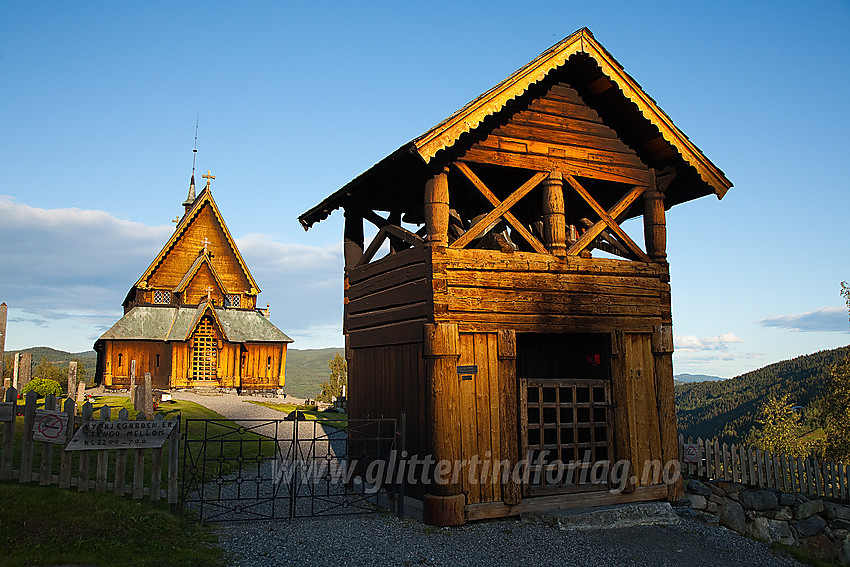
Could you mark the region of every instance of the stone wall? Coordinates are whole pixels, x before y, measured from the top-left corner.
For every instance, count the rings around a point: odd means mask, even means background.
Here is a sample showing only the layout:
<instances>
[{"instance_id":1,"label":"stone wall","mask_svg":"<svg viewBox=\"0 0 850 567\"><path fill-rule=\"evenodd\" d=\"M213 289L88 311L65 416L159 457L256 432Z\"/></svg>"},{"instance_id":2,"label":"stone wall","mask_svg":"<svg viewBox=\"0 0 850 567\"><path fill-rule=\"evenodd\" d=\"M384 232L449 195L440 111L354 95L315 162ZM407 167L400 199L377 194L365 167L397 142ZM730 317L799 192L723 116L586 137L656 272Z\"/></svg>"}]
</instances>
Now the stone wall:
<instances>
[{"instance_id":1,"label":"stone wall","mask_svg":"<svg viewBox=\"0 0 850 567\"><path fill-rule=\"evenodd\" d=\"M844 565L850 565L850 506L814 499L798 494L790 494L767 488L755 489L738 483L725 481L711 481L706 483L690 479L686 484L686 492L683 500L678 503L677 512L683 517L696 519L712 525L719 525L763 542L776 542L804 548L817 557L829 561L837 561Z\"/></svg>"}]
</instances>

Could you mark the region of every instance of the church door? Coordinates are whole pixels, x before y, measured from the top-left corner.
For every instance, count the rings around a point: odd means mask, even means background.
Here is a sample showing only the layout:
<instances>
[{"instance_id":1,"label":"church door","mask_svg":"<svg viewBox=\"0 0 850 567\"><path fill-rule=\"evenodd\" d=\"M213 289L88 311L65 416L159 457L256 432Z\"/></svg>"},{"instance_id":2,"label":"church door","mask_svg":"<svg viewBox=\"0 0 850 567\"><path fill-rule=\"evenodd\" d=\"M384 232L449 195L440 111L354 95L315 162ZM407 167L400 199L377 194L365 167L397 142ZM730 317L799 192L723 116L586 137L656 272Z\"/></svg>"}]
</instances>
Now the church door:
<instances>
[{"instance_id":1,"label":"church door","mask_svg":"<svg viewBox=\"0 0 850 567\"><path fill-rule=\"evenodd\" d=\"M198 325L192 338L192 381L217 381L217 350L215 330L213 320L208 316L204 316Z\"/></svg>"}]
</instances>

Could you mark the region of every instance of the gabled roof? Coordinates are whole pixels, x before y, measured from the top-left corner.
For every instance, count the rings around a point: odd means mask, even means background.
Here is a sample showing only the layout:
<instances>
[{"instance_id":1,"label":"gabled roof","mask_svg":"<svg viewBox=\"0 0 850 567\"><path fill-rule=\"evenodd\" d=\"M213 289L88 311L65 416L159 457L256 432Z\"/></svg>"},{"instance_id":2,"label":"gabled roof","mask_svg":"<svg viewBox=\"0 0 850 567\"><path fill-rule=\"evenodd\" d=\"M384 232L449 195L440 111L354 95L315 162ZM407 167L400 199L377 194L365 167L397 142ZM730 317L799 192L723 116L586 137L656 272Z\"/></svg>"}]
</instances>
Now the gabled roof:
<instances>
[{"instance_id":1,"label":"gabled roof","mask_svg":"<svg viewBox=\"0 0 850 567\"><path fill-rule=\"evenodd\" d=\"M205 303L196 307L158 307L136 306L129 311L97 340L135 340L184 341L188 339L200 319L208 309L213 313L228 341L235 343L256 342L282 342L289 343L293 341L262 314L255 310L244 310L215 307Z\"/></svg>"},{"instance_id":2,"label":"gabled roof","mask_svg":"<svg viewBox=\"0 0 850 567\"><path fill-rule=\"evenodd\" d=\"M179 240L203 208L204 204L209 204L242 270L255 294L259 294L260 290L249 270L233 238L228 229L208 187L197 196L192 207L179 223L175 231L149 266L133 286L135 288L143 288L146 282L171 249Z\"/></svg>"},{"instance_id":3,"label":"gabled roof","mask_svg":"<svg viewBox=\"0 0 850 567\"><path fill-rule=\"evenodd\" d=\"M178 285L173 291L178 293L182 293L197 273L201 266L207 265L215 280L220 289L227 294L227 290L211 262L211 259L208 252L204 251L197 258Z\"/></svg>"},{"instance_id":4,"label":"gabled roof","mask_svg":"<svg viewBox=\"0 0 850 567\"><path fill-rule=\"evenodd\" d=\"M401 147L298 218L305 229L325 218L334 210L362 191L367 184L398 186L405 184L397 181L388 182L389 177L398 178L413 169L419 177L429 172L428 167L441 150L450 149L463 135L482 125L486 118L504 110L509 102L523 95L534 85L543 81L554 71L566 65L573 56L582 55L592 60L618 90L626 103L618 111L642 119L658 130L663 139L696 173L707 190L688 191L678 202L713 192L721 199L732 184L722 172L676 127L668 116L593 36L588 28L582 28L546 51L491 89L475 99L425 133ZM411 160L409 156L417 156L419 160Z\"/></svg>"}]
</instances>

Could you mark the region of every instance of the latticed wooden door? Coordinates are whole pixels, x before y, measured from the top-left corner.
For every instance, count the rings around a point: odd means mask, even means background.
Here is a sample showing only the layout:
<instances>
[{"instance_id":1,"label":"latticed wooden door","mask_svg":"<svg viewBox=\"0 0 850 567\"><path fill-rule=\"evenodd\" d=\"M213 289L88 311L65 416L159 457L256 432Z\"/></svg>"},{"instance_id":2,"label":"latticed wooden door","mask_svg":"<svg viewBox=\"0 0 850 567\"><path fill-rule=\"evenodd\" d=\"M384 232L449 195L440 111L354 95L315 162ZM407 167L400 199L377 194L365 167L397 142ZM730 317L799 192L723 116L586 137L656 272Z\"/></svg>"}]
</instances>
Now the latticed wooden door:
<instances>
[{"instance_id":1,"label":"latticed wooden door","mask_svg":"<svg viewBox=\"0 0 850 567\"><path fill-rule=\"evenodd\" d=\"M215 330L213 320L208 316L204 316L200 322L192 338L192 379L198 381L208 381L217 379L217 354Z\"/></svg>"},{"instance_id":2,"label":"latticed wooden door","mask_svg":"<svg viewBox=\"0 0 850 567\"><path fill-rule=\"evenodd\" d=\"M518 338L518 355L517 372L520 384L519 396L521 431L520 438L522 457L528 459L530 476L524 486L524 493L528 496L608 488L610 467L613 451L613 423L611 407L610 342L608 335L572 334L568 335L529 335Z\"/></svg>"}]
</instances>

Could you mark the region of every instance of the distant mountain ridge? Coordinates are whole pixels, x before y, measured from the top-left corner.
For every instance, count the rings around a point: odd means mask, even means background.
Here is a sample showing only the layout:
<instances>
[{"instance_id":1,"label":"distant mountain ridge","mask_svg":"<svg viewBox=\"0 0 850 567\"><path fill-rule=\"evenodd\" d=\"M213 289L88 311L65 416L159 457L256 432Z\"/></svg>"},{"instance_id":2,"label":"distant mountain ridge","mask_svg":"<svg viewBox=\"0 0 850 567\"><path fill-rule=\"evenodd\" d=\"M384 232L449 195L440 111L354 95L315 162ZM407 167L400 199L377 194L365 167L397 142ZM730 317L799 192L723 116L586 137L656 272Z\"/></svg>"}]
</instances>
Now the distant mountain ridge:
<instances>
[{"instance_id":1,"label":"distant mountain ridge","mask_svg":"<svg viewBox=\"0 0 850 567\"><path fill-rule=\"evenodd\" d=\"M677 380L682 383L692 383L706 381L719 381L725 379L720 377L711 375L696 374L682 373L674 376L674 380Z\"/></svg>"},{"instance_id":2,"label":"distant mountain ridge","mask_svg":"<svg viewBox=\"0 0 850 567\"><path fill-rule=\"evenodd\" d=\"M792 403L803 406L802 419L815 429L818 425L819 410L832 367L850 353L850 346L835 349L821 351L768 365L764 367L727 380L698 382L681 384L675 387L678 424L680 432L687 436L710 438L718 437L723 441L743 443L754 426L756 414L770 395L790 394Z\"/></svg>"},{"instance_id":3,"label":"distant mountain ridge","mask_svg":"<svg viewBox=\"0 0 850 567\"><path fill-rule=\"evenodd\" d=\"M84 364L84 375L78 375L78 379L85 379L90 386L93 381L97 355L94 350L75 353L59 350L44 346L39 346L16 350L8 350L4 352L4 358L9 366L9 357L17 353L31 353L33 370L43 358L55 365L65 365L69 362L76 359Z\"/></svg>"}]
</instances>

